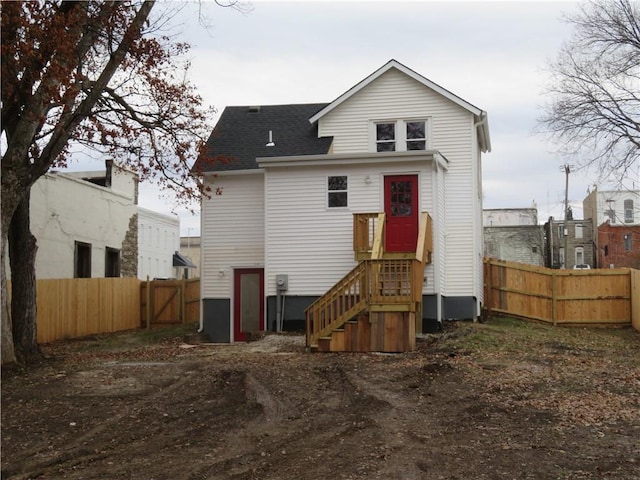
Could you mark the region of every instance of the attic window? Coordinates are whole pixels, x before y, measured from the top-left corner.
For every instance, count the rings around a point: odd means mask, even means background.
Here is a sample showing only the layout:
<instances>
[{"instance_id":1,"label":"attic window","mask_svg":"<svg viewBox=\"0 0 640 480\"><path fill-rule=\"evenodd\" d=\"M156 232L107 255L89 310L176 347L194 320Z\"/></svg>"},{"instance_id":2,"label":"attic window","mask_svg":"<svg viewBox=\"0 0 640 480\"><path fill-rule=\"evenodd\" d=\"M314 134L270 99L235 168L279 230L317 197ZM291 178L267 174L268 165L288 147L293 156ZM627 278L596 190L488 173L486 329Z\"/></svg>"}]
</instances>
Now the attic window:
<instances>
[{"instance_id":1,"label":"attic window","mask_svg":"<svg viewBox=\"0 0 640 480\"><path fill-rule=\"evenodd\" d=\"M382 152L395 151L395 123L377 123L376 126L376 152Z\"/></svg>"},{"instance_id":2,"label":"attic window","mask_svg":"<svg viewBox=\"0 0 640 480\"><path fill-rule=\"evenodd\" d=\"M411 121L406 123L406 138L407 150L426 150L426 136L425 121Z\"/></svg>"},{"instance_id":3,"label":"attic window","mask_svg":"<svg viewBox=\"0 0 640 480\"><path fill-rule=\"evenodd\" d=\"M249 106L248 108L248 112L251 113L260 113L261 107L259 106Z\"/></svg>"},{"instance_id":4,"label":"attic window","mask_svg":"<svg viewBox=\"0 0 640 480\"><path fill-rule=\"evenodd\" d=\"M371 134L371 138L376 141L373 146L376 152L410 151L427 150L427 138L428 124L426 119L417 119L415 120L403 120L376 122L370 122L373 127Z\"/></svg>"}]
</instances>

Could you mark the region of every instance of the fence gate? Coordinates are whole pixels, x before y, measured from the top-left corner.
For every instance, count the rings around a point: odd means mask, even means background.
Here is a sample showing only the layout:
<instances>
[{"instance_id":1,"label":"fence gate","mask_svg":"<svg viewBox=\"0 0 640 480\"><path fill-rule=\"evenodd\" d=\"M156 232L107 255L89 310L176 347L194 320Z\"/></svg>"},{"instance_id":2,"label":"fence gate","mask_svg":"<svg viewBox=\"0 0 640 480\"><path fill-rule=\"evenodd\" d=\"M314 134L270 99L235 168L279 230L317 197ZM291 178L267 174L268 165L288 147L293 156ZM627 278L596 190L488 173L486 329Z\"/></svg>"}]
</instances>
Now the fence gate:
<instances>
[{"instance_id":1,"label":"fence gate","mask_svg":"<svg viewBox=\"0 0 640 480\"><path fill-rule=\"evenodd\" d=\"M156 280L141 283L141 317L142 325L147 327L194 322L199 319L199 279L192 279L188 280Z\"/></svg>"}]
</instances>

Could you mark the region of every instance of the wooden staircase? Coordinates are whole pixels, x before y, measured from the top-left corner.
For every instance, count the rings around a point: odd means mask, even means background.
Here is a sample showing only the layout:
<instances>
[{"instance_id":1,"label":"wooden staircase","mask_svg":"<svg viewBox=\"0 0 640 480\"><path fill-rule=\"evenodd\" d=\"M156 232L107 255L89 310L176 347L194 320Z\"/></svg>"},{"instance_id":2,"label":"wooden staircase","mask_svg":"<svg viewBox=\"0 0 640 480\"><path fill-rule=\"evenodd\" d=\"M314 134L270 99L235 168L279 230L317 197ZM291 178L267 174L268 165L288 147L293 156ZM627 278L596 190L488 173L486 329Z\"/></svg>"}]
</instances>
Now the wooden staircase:
<instances>
[{"instance_id":1,"label":"wooden staircase","mask_svg":"<svg viewBox=\"0 0 640 480\"><path fill-rule=\"evenodd\" d=\"M415 328L421 324L422 292L425 265L431 262L432 242L432 218L426 213L421 214L416 253L385 253L384 248L385 213L354 214L354 254L359 263L326 293L306 310L306 346L312 350L331 352L399 352L415 350Z\"/></svg>"}]
</instances>

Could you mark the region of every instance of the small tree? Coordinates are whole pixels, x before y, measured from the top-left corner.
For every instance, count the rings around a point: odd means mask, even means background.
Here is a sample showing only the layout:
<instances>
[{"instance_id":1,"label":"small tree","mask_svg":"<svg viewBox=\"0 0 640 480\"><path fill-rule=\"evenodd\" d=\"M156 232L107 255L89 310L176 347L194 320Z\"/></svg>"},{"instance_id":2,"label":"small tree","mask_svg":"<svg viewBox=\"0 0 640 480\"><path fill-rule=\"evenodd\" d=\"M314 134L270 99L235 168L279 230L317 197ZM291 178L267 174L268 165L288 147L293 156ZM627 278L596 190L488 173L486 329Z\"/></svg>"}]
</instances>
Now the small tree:
<instances>
[{"instance_id":1,"label":"small tree","mask_svg":"<svg viewBox=\"0 0 640 480\"><path fill-rule=\"evenodd\" d=\"M3 261L2 270L2 364L37 354L35 303L35 263L36 243L29 229L29 194L31 186L53 166L63 166L70 157L70 146L77 145L97 151L138 172L141 180L153 179L187 201L200 195L201 185L190 176L190 166L209 132L208 114L194 88L185 78L188 65L178 63L189 47L158 34L162 14L154 20L151 14L155 1L65 1L46 0L38 2L2 2L1 48L2 92L1 131L4 138L1 166L1 247L3 259L8 247L13 282L11 308L7 300L7 277Z\"/></svg>"},{"instance_id":2,"label":"small tree","mask_svg":"<svg viewBox=\"0 0 640 480\"><path fill-rule=\"evenodd\" d=\"M550 64L551 77L547 93L550 99L540 120L541 128L550 133L564 154L577 156L577 163L582 167L596 166L605 177L610 174L621 177L638 161L640 150L640 12L638 3L627 0L596 0L588 3L580 4L578 13L565 19L574 26L573 36L561 49L557 59Z\"/></svg>"}]
</instances>

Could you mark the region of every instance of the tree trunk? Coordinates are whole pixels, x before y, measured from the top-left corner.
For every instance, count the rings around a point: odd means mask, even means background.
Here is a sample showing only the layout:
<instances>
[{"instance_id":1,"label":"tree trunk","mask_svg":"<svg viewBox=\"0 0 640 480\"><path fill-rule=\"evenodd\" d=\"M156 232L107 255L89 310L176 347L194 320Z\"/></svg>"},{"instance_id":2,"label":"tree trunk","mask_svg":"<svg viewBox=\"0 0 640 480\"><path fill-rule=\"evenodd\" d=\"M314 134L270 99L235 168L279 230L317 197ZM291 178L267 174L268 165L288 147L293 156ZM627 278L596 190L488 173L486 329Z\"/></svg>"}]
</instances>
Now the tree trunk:
<instances>
[{"instance_id":1,"label":"tree trunk","mask_svg":"<svg viewBox=\"0 0 640 480\"><path fill-rule=\"evenodd\" d=\"M12 215L15 210L13 205L9 206L9 192L5 193L5 186L3 182L2 189L2 208L0 209L1 225L0 250L1 256L0 265L1 291L0 295L1 301L1 339L2 343L1 354L1 362L3 366L16 362L16 359L13 342L10 302L8 297L7 278L7 260L8 238L8 232L11 221Z\"/></svg>"},{"instance_id":2,"label":"tree trunk","mask_svg":"<svg viewBox=\"0 0 640 480\"><path fill-rule=\"evenodd\" d=\"M35 263L37 248L36 239L30 231L30 187L16 209L12 218L9 230L9 252L11 271L12 290L11 307L11 315L14 347L16 356L19 361L24 363L39 357L39 351L37 343L36 302L36 286Z\"/></svg>"}]
</instances>

